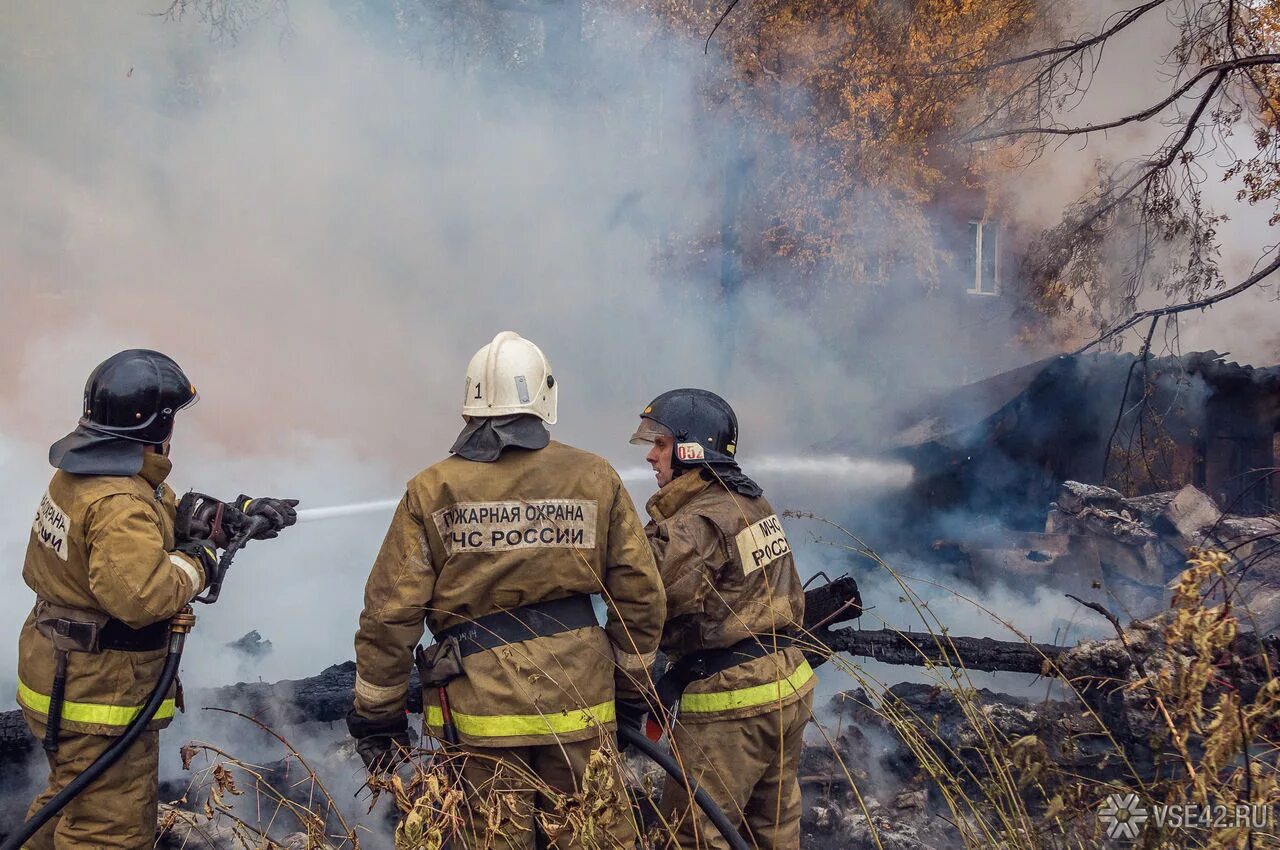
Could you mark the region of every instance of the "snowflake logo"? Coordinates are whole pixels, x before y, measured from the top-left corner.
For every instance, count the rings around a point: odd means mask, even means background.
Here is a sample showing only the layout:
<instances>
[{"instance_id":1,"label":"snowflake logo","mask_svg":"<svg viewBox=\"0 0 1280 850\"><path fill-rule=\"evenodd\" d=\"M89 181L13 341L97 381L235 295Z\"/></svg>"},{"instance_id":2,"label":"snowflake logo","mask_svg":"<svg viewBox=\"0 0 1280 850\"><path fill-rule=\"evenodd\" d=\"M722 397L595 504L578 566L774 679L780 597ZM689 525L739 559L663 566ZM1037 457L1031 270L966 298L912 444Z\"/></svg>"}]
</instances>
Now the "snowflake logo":
<instances>
[{"instance_id":1,"label":"snowflake logo","mask_svg":"<svg viewBox=\"0 0 1280 850\"><path fill-rule=\"evenodd\" d=\"M1098 819L1107 826L1107 836L1113 838L1136 839L1142 826L1148 819L1147 810L1140 804L1137 794L1113 794L1108 796L1098 811Z\"/></svg>"}]
</instances>

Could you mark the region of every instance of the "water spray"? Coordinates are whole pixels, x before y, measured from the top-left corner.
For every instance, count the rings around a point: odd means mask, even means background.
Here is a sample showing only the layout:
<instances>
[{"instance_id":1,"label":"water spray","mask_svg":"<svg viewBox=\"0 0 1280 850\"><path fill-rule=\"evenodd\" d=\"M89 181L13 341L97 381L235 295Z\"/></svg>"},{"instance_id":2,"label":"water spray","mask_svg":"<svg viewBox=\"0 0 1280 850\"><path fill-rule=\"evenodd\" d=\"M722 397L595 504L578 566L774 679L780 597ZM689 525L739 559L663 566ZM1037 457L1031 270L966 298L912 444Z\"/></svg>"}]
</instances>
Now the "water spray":
<instances>
[{"instance_id":1,"label":"water spray","mask_svg":"<svg viewBox=\"0 0 1280 850\"><path fill-rule=\"evenodd\" d=\"M390 499L364 502L335 506L297 510L298 522L308 522L366 514L388 512L394 509L399 503L399 499Z\"/></svg>"},{"instance_id":2,"label":"water spray","mask_svg":"<svg viewBox=\"0 0 1280 850\"><path fill-rule=\"evenodd\" d=\"M914 469L905 462L852 457L834 454L804 456L766 455L753 458L750 470L764 479L808 478L837 483L859 490L900 490L912 482ZM307 522L389 512L398 505L400 499L388 499L297 510L298 522ZM647 467L627 467L618 471L622 481L629 483L652 481L655 473Z\"/></svg>"}]
</instances>

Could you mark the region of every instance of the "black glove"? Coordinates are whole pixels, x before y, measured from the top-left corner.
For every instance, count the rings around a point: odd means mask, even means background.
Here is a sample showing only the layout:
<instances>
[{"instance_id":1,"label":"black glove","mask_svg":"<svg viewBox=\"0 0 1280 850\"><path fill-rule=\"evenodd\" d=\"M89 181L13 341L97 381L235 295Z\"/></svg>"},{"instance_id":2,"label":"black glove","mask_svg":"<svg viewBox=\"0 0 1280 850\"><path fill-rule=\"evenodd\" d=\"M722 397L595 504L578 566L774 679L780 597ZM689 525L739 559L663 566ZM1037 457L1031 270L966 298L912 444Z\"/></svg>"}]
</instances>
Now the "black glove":
<instances>
[{"instance_id":1,"label":"black glove","mask_svg":"<svg viewBox=\"0 0 1280 850\"><path fill-rule=\"evenodd\" d=\"M254 535L252 539L263 540L275 538L281 529L295 524L297 520L296 506L300 501L295 499L278 499L265 497L253 499L242 494L236 499L235 506L248 517L260 517L266 520L268 524L266 528Z\"/></svg>"},{"instance_id":2,"label":"black glove","mask_svg":"<svg viewBox=\"0 0 1280 850\"><path fill-rule=\"evenodd\" d=\"M203 569L206 587L213 583L220 575L220 566L215 541L208 539L190 539L177 544L174 551L183 553L197 560Z\"/></svg>"},{"instance_id":3,"label":"black glove","mask_svg":"<svg viewBox=\"0 0 1280 850\"><path fill-rule=\"evenodd\" d=\"M175 525L175 537L178 542L207 539L212 541L219 548L225 548L244 520L244 516L239 510L208 495L190 490L182 497L177 506Z\"/></svg>"},{"instance_id":4,"label":"black glove","mask_svg":"<svg viewBox=\"0 0 1280 850\"><path fill-rule=\"evenodd\" d=\"M616 724L618 729L631 728L643 734L645 718L650 711L648 703L644 699L638 698L616 698L615 703ZM624 751L630 746L620 735L617 741L619 750Z\"/></svg>"},{"instance_id":5,"label":"black glove","mask_svg":"<svg viewBox=\"0 0 1280 850\"><path fill-rule=\"evenodd\" d=\"M359 715L353 708L348 711L346 718L349 733L356 741L356 751L370 773L384 773L394 768L411 745L408 729L408 721L406 715L384 720L372 720Z\"/></svg>"}]
</instances>

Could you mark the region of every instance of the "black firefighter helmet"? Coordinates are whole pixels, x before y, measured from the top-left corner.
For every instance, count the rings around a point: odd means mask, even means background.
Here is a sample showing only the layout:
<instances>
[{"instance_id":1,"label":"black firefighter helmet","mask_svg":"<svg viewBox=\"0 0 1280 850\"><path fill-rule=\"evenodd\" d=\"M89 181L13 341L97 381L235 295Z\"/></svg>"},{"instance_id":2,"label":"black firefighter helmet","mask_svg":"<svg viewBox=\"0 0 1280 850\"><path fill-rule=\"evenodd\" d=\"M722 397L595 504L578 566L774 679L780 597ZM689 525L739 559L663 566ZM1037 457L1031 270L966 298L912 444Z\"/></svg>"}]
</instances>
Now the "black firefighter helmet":
<instances>
[{"instance_id":1,"label":"black firefighter helmet","mask_svg":"<svg viewBox=\"0 0 1280 850\"><path fill-rule=\"evenodd\" d=\"M77 428L50 448L50 461L55 467L83 474L134 474L141 466L141 452L144 446L162 444L171 436L176 412L193 404L198 398L195 388L175 361L160 352L143 349L129 349L113 355L95 368L86 382L81 419Z\"/></svg>"},{"instance_id":2,"label":"black firefighter helmet","mask_svg":"<svg viewBox=\"0 0 1280 850\"><path fill-rule=\"evenodd\" d=\"M630 440L633 444L650 443L660 434L673 439L673 467L688 469L699 466L736 465L735 455L738 437L738 423L733 409L723 398L709 391L695 388L682 388L665 392L654 399L641 413L641 424Z\"/></svg>"}]
</instances>

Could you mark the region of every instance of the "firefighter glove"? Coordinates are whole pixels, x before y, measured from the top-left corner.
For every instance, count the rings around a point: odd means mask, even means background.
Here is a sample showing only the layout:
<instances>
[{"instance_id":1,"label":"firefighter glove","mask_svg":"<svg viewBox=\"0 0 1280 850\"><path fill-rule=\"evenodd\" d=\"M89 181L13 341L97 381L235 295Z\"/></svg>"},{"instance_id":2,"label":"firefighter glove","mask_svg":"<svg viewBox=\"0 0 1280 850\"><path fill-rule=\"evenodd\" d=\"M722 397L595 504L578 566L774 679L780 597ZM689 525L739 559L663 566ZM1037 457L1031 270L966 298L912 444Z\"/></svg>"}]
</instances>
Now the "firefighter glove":
<instances>
[{"instance_id":1,"label":"firefighter glove","mask_svg":"<svg viewBox=\"0 0 1280 850\"><path fill-rule=\"evenodd\" d=\"M205 539L211 540L218 548L226 548L231 537L235 535L244 518L242 513L233 506L202 493L188 491L180 500L177 507L175 526L175 537L180 542Z\"/></svg>"},{"instance_id":2,"label":"firefighter glove","mask_svg":"<svg viewBox=\"0 0 1280 850\"><path fill-rule=\"evenodd\" d=\"M254 535L252 539L263 540L277 537L280 530L296 523L297 519L296 507L299 501L295 499L251 498L241 494L235 502L236 507L249 517L260 517L267 521L267 527Z\"/></svg>"},{"instance_id":3,"label":"firefighter glove","mask_svg":"<svg viewBox=\"0 0 1280 850\"><path fill-rule=\"evenodd\" d=\"M175 551L188 555L199 562L205 575L205 586L212 584L220 577L221 570L215 542L210 539L192 539L181 542L175 547Z\"/></svg>"},{"instance_id":4,"label":"firefighter glove","mask_svg":"<svg viewBox=\"0 0 1280 850\"><path fill-rule=\"evenodd\" d=\"M644 732L644 720L650 709L647 702L643 699L635 698L622 698L615 700L616 721L619 729L628 727L640 732ZM619 750L624 750L629 746L619 737L618 742Z\"/></svg>"},{"instance_id":5,"label":"firefighter glove","mask_svg":"<svg viewBox=\"0 0 1280 850\"><path fill-rule=\"evenodd\" d=\"M346 718L348 730L356 742L356 751L370 773L378 774L391 771L411 746L407 717L403 715L386 720L372 720L359 715L353 708L348 711Z\"/></svg>"}]
</instances>

